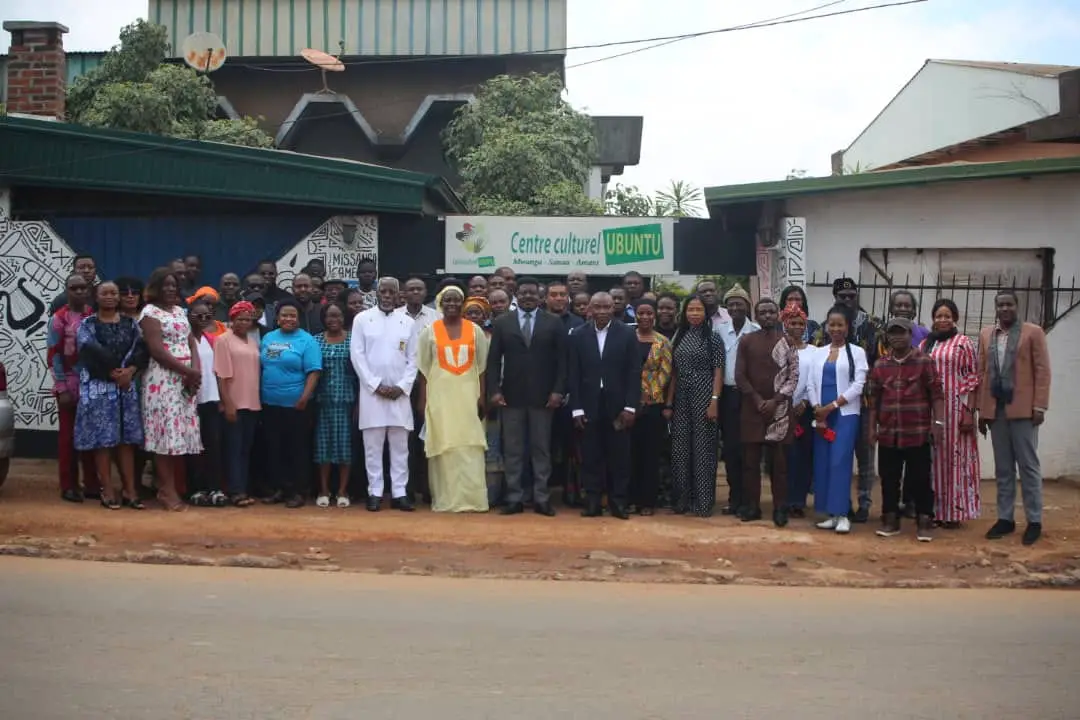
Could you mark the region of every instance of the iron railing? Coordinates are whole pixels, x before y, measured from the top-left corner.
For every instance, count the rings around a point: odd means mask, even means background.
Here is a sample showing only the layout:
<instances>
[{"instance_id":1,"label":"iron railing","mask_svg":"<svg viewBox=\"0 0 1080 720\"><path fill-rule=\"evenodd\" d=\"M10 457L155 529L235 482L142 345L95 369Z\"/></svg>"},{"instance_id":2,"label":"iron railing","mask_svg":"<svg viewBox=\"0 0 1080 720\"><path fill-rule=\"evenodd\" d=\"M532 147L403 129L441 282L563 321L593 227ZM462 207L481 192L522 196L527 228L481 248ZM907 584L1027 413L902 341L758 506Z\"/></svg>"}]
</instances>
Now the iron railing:
<instances>
[{"instance_id":1,"label":"iron railing","mask_svg":"<svg viewBox=\"0 0 1080 720\"><path fill-rule=\"evenodd\" d=\"M925 276L891 276L888 280L876 273L867 278L861 275L855 279L859 286L861 307L876 318L888 318L890 298L895 291L904 290L912 293L916 301L916 321L927 327L932 327L932 306L938 299L947 298L955 302L960 312L960 319L956 326L966 335L976 336L981 328L994 323L996 311L994 301L997 294L1004 288L1015 292L1019 300L1018 313L1021 320L1038 324L1048 331L1080 304L1080 291L1074 277L1066 282L1060 275L1054 282L1038 282L1034 279L984 275L953 275L949 277L935 276L930 283ZM806 285L810 288L827 288L831 291L835 276L826 273L823 278L815 273Z\"/></svg>"}]
</instances>

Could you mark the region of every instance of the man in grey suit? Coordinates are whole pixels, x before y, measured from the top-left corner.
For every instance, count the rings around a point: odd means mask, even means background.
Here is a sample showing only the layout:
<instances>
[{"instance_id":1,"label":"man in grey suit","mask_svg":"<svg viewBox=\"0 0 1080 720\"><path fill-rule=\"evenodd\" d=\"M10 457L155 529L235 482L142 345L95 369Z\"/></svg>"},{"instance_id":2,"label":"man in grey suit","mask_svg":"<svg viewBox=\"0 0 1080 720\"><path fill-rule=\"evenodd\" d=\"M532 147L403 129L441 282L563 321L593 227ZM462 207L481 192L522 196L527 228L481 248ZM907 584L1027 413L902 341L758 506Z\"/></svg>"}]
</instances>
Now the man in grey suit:
<instances>
[{"instance_id":1,"label":"man in grey suit","mask_svg":"<svg viewBox=\"0 0 1080 720\"><path fill-rule=\"evenodd\" d=\"M487 369L487 391L492 405L500 408L506 488L506 504L501 511L505 516L524 512L522 483L527 456L531 461L534 478L534 508L536 513L550 517L556 515L550 501L548 485L552 474L551 449L552 415L561 406L565 390L567 365L566 346L566 331L560 318L539 309L539 281L526 277L517 282L517 306L493 322Z\"/></svg>"}]
</instances>

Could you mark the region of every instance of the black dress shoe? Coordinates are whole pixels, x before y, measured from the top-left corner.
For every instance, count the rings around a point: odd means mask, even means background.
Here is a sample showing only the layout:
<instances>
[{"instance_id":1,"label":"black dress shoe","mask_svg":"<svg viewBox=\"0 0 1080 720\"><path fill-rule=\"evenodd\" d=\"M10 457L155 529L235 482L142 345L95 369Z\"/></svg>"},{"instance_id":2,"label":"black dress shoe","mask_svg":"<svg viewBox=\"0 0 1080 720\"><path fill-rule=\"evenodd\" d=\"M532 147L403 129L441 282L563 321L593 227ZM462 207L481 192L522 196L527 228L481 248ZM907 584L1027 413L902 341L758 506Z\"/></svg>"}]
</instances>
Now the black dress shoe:
<instances>
[{"instance_id":1,"label":"black dress shoe","mask_svg":"<svg viewBox=\"0 0 1080 720\"><path fill-rule=\"evenodd\" d=\"M865 507L861 507L851 516L851 521L855 523L866 524L869 520L869 508Z\"/></svg>"},{"instance_id":2,"label":"black dress shoe","mask_svg":"<svg viewBox=\"0 0 1080 720\"><path fill-rule=\"evenodd\" d=\"M377 512L381 510L382 499L377 497L369 497L366 503L366 507L367 511L372 512Z\"/></svg>"},{"instance_id":3,"label":"black dress shoe","mask_svg":"<svg viewBox=\"0 0 1080 720\"><path fill-rule=\"evenodd\" d=\"M734 515L740 515L740 508L732 505L726 505L721 508L721 515L725 515L729 516Z\"/></svg>"},{"instance_id":4,"label":"black dress shoe","mask_svg":"<svg viewBox=\"0 0 1080 720\"><path fill-rule=\"evenodd\" d=\"M804 519L806 516L806 512L804 508L793 507L787 512L790 518Z\"/></svg>"},{"instance_id":5,"label":"black dress shoe","mask_svg":"<svg viewBox=\"0 0 1080 720\"><path fill-rule=\"evenodd\" d=\"M537 503L534 508L534 513L549 517L553 517L557 514L550 502Z\"/></svg>"},{"instance_id":6,"label":"black dress shoe","mask_svg":"<svg viewBox=\"0 0 1080 720\"><path fill-rule=\"evenodd\" d=\"M752 522L760 520L764 517L760 507L747 507L742 509L739 515L739 519L743 522Z\"/></svg>"},{"instance_id":7,"label":"black dress shoe","mask_svg":"<svg viewBox=\"0 0 1080 720\"><path fill-rule=\"evenodd\" d=\"M510 503L503 506L500 511L500 515L512 515L524 513L524 504L519 502L517 503Z\"/></svg>"},{"instance_id":8,"label":"black dress shoe","mask_svg":"<svg viewBox=\"0 0 1080 720\"><path fill-rule=\"evenodd\" d=\"M285 499L284 494L280 491L276 491L269 496L262 499L263 504L278 504L282 503Z\"/></svg>"},{"instance_id":9,"label":"black dress shoe","mask_svg":"<svg viewBox=\"0 0 1080 720\"><path fill-rule=\"evenodd\" d=\"M617 503L610 503L609 511L612 517L622 520L629 520L629 514L625 506Z\"/></svg>"},{"instance_id":10,"label":"black dress shoe","mask_svg":"<svg viewBox=\"0 0 1080 720\"><path fill-rule=\"evenodd\" d=\"M77 490L66 490L61 493L62 500L73 503L84 503L84 496Z\"/></svg>"},{"instance_id":11,"label":"black dress shoe","mask_svg":"<svg viewBox=\"0 0 1080 720\"><path fill-rule=\"evenodd\" d=\"M776 527L782 528L788 525L788 514L787 510L780 508L782 509L775 509L773 513L773 522Z\"/></svg>"},{"instance_id":12,"label":"black dress shoe","mask_svg":"<svg viewBox=\"0 0 1080 720\"><path fill-rule=\"evenodd\" d=\"M990 540L1000 539L1014 532L1016 527L1015 522L1006 520L999 519L988 531L985 537Z\"/></svg>"},{"instance_id":13,"label":"black dress shoe","mask_svg":"<svg viewBox=\"0 0 1080 720\"><path fill-rule=\"evenodd\" d=\"M1022 538L1022 544L1025 546L1030 546L1035 544L1041 536L1042 532L1042 523L1029 523L1026 528Z\"/></svg>"},{"instance_id":14,"label":"black dress shoe","mask_svg":"<svg viewBox=\"0 0 1080 720\"><path fill-rule=\"evenodd\" d=\"M602 517L603 511L599 499L588 499L586 502L585 508L581 513L582 517Z\"/></svg>"},{"instance_id":15,"label":"black dress shoe","mask_svg":"<svg viewBox=\"0 0 1080 720\"><path fill-rule=\"evenodd\" d=\"M299 495L294 495L285 502L285 507L289 509L297 509L304 506L305 502L304 498Z\"/></svg>"},{"instance_id":16,"label":"black dress shoe","mask_svg":"<svg viewBox=\"0 0 1080 720\"><path fill-rule=\"evenodd\" d=\"M391 507L394 509L405 512L411 512L415 511L415 506L413 501L409 496L404 496L400 498L393 498L391 502Z\"/></svg>"}]
</instances>

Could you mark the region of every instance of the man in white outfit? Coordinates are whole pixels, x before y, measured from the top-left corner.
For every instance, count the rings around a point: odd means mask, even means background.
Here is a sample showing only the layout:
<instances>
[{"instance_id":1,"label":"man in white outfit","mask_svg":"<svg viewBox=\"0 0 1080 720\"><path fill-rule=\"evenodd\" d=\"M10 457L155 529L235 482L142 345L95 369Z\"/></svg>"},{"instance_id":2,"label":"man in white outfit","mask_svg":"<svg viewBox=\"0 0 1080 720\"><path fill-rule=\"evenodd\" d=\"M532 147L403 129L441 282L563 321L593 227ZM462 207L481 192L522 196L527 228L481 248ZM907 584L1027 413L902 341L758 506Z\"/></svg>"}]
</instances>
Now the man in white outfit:
<instances>
[{"instance_id":1,"label":"man in white outfit","mask_svg":"<svg viewBox=\"0 0 1080 720\"><path fill-rule=\"evenodd\" d=\"M414 511L413 499L407 495L409 447L408 440L414 424L410 395L416 376L417 333L413 319L402 313L394 312L400 283L394 278L382 278L377 285L378 305L357 315L353 323L350 352L351 360L359 379L360 392L358 406L359 428L362 432L368 481L367 511L380 511L382 499L384 471L384 443L389 443L392 508L408 512Z\"/></svg>"}]
</instances>

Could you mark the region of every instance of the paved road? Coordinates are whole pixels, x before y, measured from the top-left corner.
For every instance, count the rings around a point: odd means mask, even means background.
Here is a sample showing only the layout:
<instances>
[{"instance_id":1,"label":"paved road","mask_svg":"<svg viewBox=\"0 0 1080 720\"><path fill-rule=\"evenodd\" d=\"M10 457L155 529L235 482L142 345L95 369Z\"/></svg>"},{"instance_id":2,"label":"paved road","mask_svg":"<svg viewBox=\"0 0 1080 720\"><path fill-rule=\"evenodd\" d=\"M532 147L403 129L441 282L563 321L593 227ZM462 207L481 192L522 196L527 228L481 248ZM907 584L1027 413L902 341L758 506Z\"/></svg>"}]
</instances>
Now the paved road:
<instances>
[{"instance_id":1,"label":"paved road","mask_svg":"<svg viewBox=\"0 0 1080 720\"><path fill-rule=\"evenodd\" d=\"M2 558L0 562L0 718L15 720L223 720L231 718L329 720L390 718L505 719L779 718L804 720L854 718L1080 718L1080 605L1076 593L1020 591L877 591L465 581L208 568L178 568Z\"/></svg>"}]
</instances>

